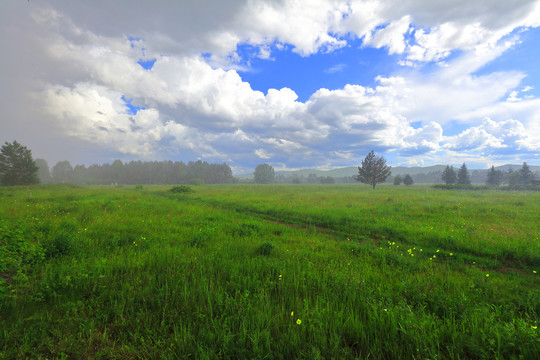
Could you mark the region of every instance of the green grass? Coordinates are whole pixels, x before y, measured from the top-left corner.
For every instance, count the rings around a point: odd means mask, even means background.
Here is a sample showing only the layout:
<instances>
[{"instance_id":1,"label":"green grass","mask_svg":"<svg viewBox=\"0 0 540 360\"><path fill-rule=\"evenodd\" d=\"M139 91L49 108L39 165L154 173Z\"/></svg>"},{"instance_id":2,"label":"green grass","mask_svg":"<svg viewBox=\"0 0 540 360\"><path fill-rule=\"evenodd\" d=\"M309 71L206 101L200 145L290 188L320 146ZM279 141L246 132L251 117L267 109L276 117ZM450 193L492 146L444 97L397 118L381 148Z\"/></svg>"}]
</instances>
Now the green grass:
<instances>
[{"instance_id":1,"label":"green grass","mask_svg":"<svg viewBox=\"0 0 540 360\"><path fill-rule=\"evenodd\" d=\"M368 186L264 185L193 186L194 192L170 193L170 186L110 187L37 186L0 188L0 358L62 358L265 359L329 359L539 359L540 350L539 322L540 306L540 193L440 190L418 186L406 187L382 186L373 191Z\"/></svg>"}]
</instances>

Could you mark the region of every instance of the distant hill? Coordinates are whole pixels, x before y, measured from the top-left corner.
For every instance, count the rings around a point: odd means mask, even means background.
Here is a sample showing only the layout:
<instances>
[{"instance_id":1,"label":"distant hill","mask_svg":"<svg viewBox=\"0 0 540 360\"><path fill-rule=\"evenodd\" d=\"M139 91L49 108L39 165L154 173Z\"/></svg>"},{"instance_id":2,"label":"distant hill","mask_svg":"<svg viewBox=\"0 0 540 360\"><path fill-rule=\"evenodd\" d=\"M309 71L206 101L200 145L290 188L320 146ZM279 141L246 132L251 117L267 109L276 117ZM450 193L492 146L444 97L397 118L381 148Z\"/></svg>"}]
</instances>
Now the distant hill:
<instances>
[{"instance_id":1,"label":"distant hill","mask_svg":"<svg viewBox=\"0 0 540 360\"><path fill-rule=\"evenodd\" d=\"M352 166L328 170L306 169L283 171L276 171L276 176L285 177L308 177L311 173L319 177L330 177L337 178L350 177L358 174L358 166ZM413 176L421 174L425 174L441 172L445 169L446 165L432 165L434 166L420 167L406 167L400 166L392 167L392 176L403 176L407 174ZM509 164L495 167L497 170L508 171L508 169L518 170L522 165ZM249 174L236 175L235 177L242 180L253 179L253 173ZM540 166L529 165L532 172L540 172ZM486 172L490 169L476 169L468 168L469 172L473 171ZM455 167L456 172L459 167Z\"/></svg>"}]
</instances>

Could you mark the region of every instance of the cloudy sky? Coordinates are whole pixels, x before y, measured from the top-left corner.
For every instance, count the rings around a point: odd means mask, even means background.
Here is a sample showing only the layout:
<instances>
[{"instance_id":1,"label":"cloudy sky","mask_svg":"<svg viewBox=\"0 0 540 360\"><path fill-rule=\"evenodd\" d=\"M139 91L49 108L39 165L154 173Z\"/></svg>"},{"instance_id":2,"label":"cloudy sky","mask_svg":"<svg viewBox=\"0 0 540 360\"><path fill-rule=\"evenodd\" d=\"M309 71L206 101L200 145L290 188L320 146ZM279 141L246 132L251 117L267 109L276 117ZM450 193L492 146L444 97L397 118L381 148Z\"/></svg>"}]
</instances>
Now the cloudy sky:
<instances>
[{"instance_id":1,"label":"cloudy sky","mask_svg":"<svg viewBox=\"0 0 540 360\"><path fill-rule=\"evenodd\" d=\"M337 0L205 0L191 1L93 0L1 0L0 5L0 107L0 142L16 140L32 149L34 157L48 159L50 167L60 160L69 160L73 165L135 160L200 160L229 164L237 174L251 172L257 164L268 163L278 169L314 168L325 169L359 164L371 149L386 157L391 165L418 166L467 163L470 169L510 163L540 165L540 0L396 0L341 1Z\"/></svg>"}]
</instances>

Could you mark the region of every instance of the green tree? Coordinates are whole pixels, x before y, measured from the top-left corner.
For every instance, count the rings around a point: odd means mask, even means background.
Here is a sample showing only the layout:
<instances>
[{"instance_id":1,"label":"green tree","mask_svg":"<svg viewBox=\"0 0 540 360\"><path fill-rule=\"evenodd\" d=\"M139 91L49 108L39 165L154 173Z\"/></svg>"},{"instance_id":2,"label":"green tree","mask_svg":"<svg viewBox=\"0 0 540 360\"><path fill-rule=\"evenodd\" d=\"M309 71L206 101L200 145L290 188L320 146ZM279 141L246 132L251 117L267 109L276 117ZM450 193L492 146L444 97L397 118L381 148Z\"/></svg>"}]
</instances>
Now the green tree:
<instances>
[{"instance_id":1,"label":"green tree","mask_svg":"<svg viewBox=\"0 0 540 360\"><path fill-rule=\"evenodd\" d=\"M398 176L395 176L393 180L393 184L397 186L401 184L403 180L401 176L400 175L396 175Z\"/></svg>"},{"instance_id":2,"label":"green tree","mask_svg":"<svg viewBox=\"0 0 540 360\"><path fill-rule=\"evenodd\" d=\"M74 178L74 172L73 168L69 162L70 161L60 161L55 165L54 165L51 171L51 175L55 183L69 183L73 182Z\"/></svg>"},{"instance_id":3,"label":"green tree","mask_svg":"<svg viewBox=\"0 0 540 360\"><path fill-rule=\"evenodd\" d=\"M520 175L519 171L514 171L514 170L510 168L505 175L506 175L506 179L507 183L511 186L518 185L520 182Z\"/></svg>"},{"instance_id":4,"label":"green tree","mask_svg":"<svg viewBox=\"0 0 540 360\"><path fill-rule=\"evenodd\" d=\"M36 165L38 168L38 174L37 174L40 181L40 183L46 184L50 183L51 180L49 168L47 161L39 158L35 160Z\"/></svg>"},{"instance_id":5,"label":"green tree","mask_svg":"<svg viewBox=\"0 0 540 360\"><path fill-rule=\"evenodd\" d=\"M373 189L375 189L377 183L381 183L385 181L391 174L391 167L386 165L386 160L381 156L375 156L373 149L366 157L362 162L362 166L358 168L359 174L353 178L357 181L367 184L372 185Z\"/></svg>"},{"instance_id":6,"label":"green tree","mask_svg":"<svg viewBox=\"0 0 540 360\"><path fill-rule=\"evenodd\" d=\"M260 164L255 168L254 175L255 182L259 184L264 184L273 183L275 179L275 173L273 167L267 164Z\"/></svg>"},{"instance_id":7,"label":"green tree","mask_svg":"<svg viewBox=\"0 0 540 360\"><path fill-rule=\"evenodd\" d=\"M5 185L26 185L39 183L39 179L37 175L38 171L38 167L32 157L31 151L16 141L12 143L5 142L0 151L0 184Z\"/></svg>"},{"instance_id":8,"label":"green tree","mask_svg":"<svg viewBox=\"0 0 540 360\"><path fill-rule=\"evenodd\" d=\"M486 184L492 186L498 186L502 183L504 174L503 173L503 172L499 170L495 170L494 166L492 166L492 168L488 171L486 180Z\"/></svg>"},{"instance_id":9,"label":"green tree","mask_svg":"<svg viewBox=\"0 0 540 360\"><path fill-rule=\"evenodd\" d=\"M463 164L459 170L457 176L457 182L458 184L469 185L471 184L471 181L469 173L465 163L463 163Z\"/></svg>"},{"instance_id":10,"label":"green tree","mask_svg":"<svg viewBox=\"0 0 540 360\"><path fill-rule=\"evenodd\" d=\"M442 181L447 185L456 183L457 177L453 167L450 167L448 164L441 176Z\"/></svg>"},{"instance_id":11,"label":"green tree","mask_svg":"<svg viewBox=\"0 0 540 360\"><path fill-rule=\"evenodd\" d=\"M412 185L414 182L412 178L409 174L406 174L403 180L404 184L407 186Z\"/></svg>"},{"instance_id":12,"label":"green tree","mask_svg":"<svg viewBox=\"0 0 540 360\"><path fill-rule=\"evenodd\" d=\"M534 175L532 171L530 169L526 162L524 162L522 166L518 172L519 172L519 183L522 184L526 185L531 184L534 179Z\"/></svg>"}]
</instances>

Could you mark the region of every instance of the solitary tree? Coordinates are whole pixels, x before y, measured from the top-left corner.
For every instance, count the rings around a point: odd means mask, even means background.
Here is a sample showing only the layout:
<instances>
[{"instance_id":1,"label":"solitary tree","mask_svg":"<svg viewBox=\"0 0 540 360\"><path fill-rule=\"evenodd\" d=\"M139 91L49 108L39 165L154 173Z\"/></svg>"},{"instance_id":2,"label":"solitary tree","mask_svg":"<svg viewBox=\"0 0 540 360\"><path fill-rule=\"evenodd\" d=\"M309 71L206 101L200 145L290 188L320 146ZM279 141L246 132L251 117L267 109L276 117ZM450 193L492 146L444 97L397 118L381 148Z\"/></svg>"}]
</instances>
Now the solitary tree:
<instances>
[{"instance_id":1,"label":"solitary tree","mask_svg":"<svg viewBox=\"0 0 540 360\"><path fill-rule=\"evenodd\" d=\"M5 142L0 151L0 184L5 185L26 185L39 183L39 179L37 175L38 169L31 155L31 151L16 141L12 143Z\"/></svg>"},{"instance_id":2,"label":"solitary tree","mask_svg":"<svg viewBox=\"0 0 540 360\"><path fill-rule=\"evenodd\" d=\"M450 167L448 164L441 176L442 181L447 185L456 183L457 177L453 167Z\"/></svg>"},{"instance_id":3,"label":"solitary tree","mask_svg":"<svg viewBox=\"0 0 540 360\"><path fill-rule=\"evenodd\" d=\"M353 178L357 181L367 184L372 185L373 189L375 189L377 183L381 183L385 181L391 173L391 167L386 165L386 160L381 156L379 157L375 156L373 149L366 157L362 162L362 166L358 168L359 174Z\"/></svg>"},{"instance_id":4,"label":"solitary tree","mask_svg":"<svg viewBox=\"0 0 540 360\"><path fill-rule=\"evenodd\" d=\"M414 182L412 178L409 174L406 174L403 181L405 185L407 185L408 186L413 184Z\"/></svg>"},{"instance_id":5,"label":"solitary tree","mask_svg":"<svg viewBox=\"0 0 540 360\"><path fill-rule=\"evenodd\" d=\"M260 164L255 168L254 177L256 183L260 184L264 184L273 183L275 179L275 173L273 167L267 164Z\"/></svg>"},{"instance_id":6,"label":"solitary tree","mask_svg":"<svg viewBox=\"0 0 540 360\"><path fill-rule=\"evenodd\" d=\"M399 185L401 184L403 180L401 176L399 175L398 175L394 177L393 182L394 185Z\"/></svg>"},{"instance_id":7,"label":"solitary tree","mask_svg":"<svg viewBox=\"0 0 540 360\"><path fill-rule=\"evenodd\" d=\"M465 164L464 162L462 166L459 170L457 176L457 180L458 184L469 185L471 184L471 181L469 173Z\"/></svg>"},{"instance_id":8,"label":"solitary tree","mask_svg":"<svg viewBox=\"0 0 540 360\"><path fill-rule=\"evenodd\" d=\"M488 171L486 180L486 184L492 186L498 186L502 183L503 179L503 172L499 170L495 170L494 166L492 166L492 168Z\"/></svg>"}]
</instances>

